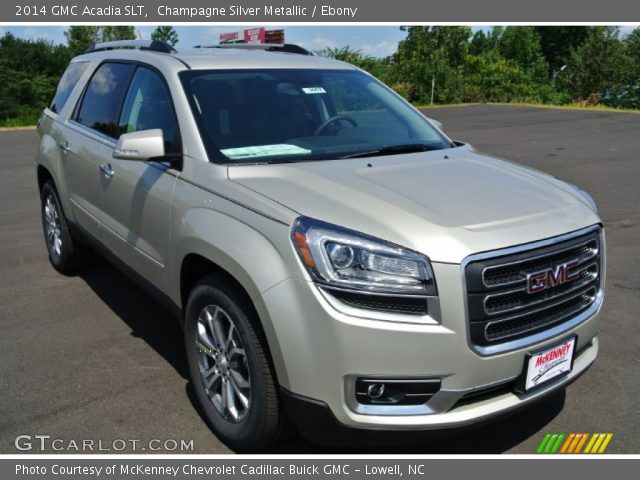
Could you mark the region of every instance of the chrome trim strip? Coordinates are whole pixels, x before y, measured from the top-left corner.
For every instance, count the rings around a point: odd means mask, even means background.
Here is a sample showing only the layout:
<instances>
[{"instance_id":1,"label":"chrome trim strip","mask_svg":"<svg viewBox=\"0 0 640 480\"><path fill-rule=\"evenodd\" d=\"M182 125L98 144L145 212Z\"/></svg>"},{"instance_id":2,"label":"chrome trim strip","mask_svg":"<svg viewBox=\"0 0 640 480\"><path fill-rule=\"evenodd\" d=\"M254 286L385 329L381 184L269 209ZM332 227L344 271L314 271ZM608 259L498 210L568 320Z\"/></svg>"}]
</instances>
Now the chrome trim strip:
<instances>
[{"instance_id":1,"label":"chrome trim strip","mask_svg":"<svg viewBox=\"0 0 640 480\"><path fill-rule=\"evenodd\" d=\"M599 272L598 264L597 262L593 262L579 271L582 273L595 266L597 271L593 272L590 272L586 279L578 282L569 289L553 296L523 304L516 307L512 307L502 310L491 312L488 311L486 305L488 300L520 292L526 292L526 288L521 288L495 294L486 295L483 301L483 307L486 314L491 316L503 314L520 310L546 302L558 299L568 294L578 290L597 280Z\"/></svg>"},{"instance_id":2,"label":"chrome trim strip","mask_svg":"<svg viewBox=\"0 0 640 480\"><path fill-rule=\"evenodd\" d=\"M528 312L524 315L518 315L503 319L487 322L484 329L485 333L485 337L488 341L492 341L488 336L487 331L490 326L520 319L528 315L543 312L546 310L559 306L569 301L587 294L592 291L597 294L595 287L586 288L586 291L573 295L558 302L553 303L544 307ZM577 311L593 302L595 299L595 295L590 295L589 302L585 301L583 306L579 307L563 316L558 319L548 322L549 323L553 323L560 322L574 314ZM544 327L544 324L525 329L515 333L506 335L505 335L495 339L496 342L514 336L523 334L530 330L534 330L538 328Z\"/></svg>"},{"instance_id":3,"label":"chrome trim strip","mask_svg":"<svg viewBox=\"0 0 640 480\"><path fill-rule=\"evenodd\" d=\"M374 405L362 404L357 401L355 385L358 378L366 378L372 380L385 380L386 384L394 381L385 375L360 375L350 374L345 377L345 386L346 404L351 411L358 414L367 415L396 416L427 415L445 413L455 406L459 400L467 394L476 391L489 389L510 383L517 379L518 375L499 380L482 385L460 390L446 389L441 389L430 397L424 404L416 405ZM398 381L430 382L441 381L451 374L426 377L418 377L406 376L398 379Z\"/></svg>"},{"instance_id":4,"label":"chrome trim strip","mask_svg":"<svg viewBox=\"0 0 640 480\"><path fill-rule=\"evenodd\" d=\"M396 293L392 292L381 292L370 290L351 289L346 287L336 286L327 283L321 282L315 282L318 286L327 290L332 290L345 292L349 293L360 294L375 296L393 297L406 298L421 298L425 299L432 298L436 298L436 296L431 296L419 294L405 293L400 292Z\"/></svg>"},{"instance_id":5,"label":"chrome trim strip","mask_svg":"<svg viewBox=\"0 0 640 480\"><path fill-rule=\"evenodd\" d=\"M604 243L604 232L599 223L573 232L526 244L469 255L460 264L461 269L462 289L467 335L467 342L470 348L482 356L489 356L526 348L559 335L576 327L598 312L603 302L604 294L604 279L605 251L601 248ZM600 288L592 305L582 313L570 320L557 326L534 335L490 346L477 346L471 341L469 323L468 294L466 280L466 268L470 262L536 249L588 234L595 231L597 233L600 257L600 273L601 279Z\"/></svg>"},{"instance_id":6,"label":"chrome trim strip","mask_svg":"<svg viewBox=\"0 0 640 480\"><path fill-rule=\"evenodd\" d=\"M423 325L439 325L441 322L441 314L440 310L439 297L434 296L420 297L424 298L427 304L427 315L398 313L359 308L351 306L341 301L336 297L330 293L330 290L320 285L314 284L325 300L337 311L352 317L388 322ZM364 292L345 289L335 289L352 293L362 293ZM409 295L405 295L405 297L416 297ZM372 296L376 292L371 292Z\"/></svg>"},{"instance_id":7,"label":"chrome trim strip","mask_svg":"<svg viewBox=\"0 0 640 480\"><path fill-rule=\"evenodd\" d=\"M384 380L390 383L394 379L383 375L363 375L351 374L345 376L345 398L348 408L355 413L365 415L379 415L390 416L425 415L439 413L447 410L452 407L465 392L440 390L433 395L424 404L414 405L374 405L362 404L357 401L355 384L358 378L377 379ZM398 381L423 381L427 380L436 381L441 381L450 374L418 377L409 375L409 376L398 377Z\"/></svg>"},{"instance_id":8,"label":"chrome trim strip","mask_svg":"<svg viewBox=\"0 0 640 480\"><path fill-rule=\"evenodd\" d=\"M604 296L603 290L599 290L596 295L595 300L588 309L570 320L560 324L555 327L545 330L537 334L503 343L487 346L482 346L472 345L472 348L482 355L487 356L524 348L539 343L541 343L549 339L562 334L576 327L598 312L602 304Z\"/></svg>"},{"instance_id":9,"label":"chrome trim strip","mask_svg":"<svg viewBox=\"0 0 640 480\"><path fill-rule=\"evenodd\" d=\"M598 237L588 239L584 242L576 244L567 248L558 250L526 259L502 264L485 267L482 272L482 282L485 287L493 289L520 283L527 281L523 279L513 281L490 285L486 283L485 278L486 271L497 269L541 259L568 251L572 249L587 245L589 243L595 240L597 244L597 248L584 258L578 258L580 264L584 263L596 257L600 252L600 243ZM560 240L552 243L561 243L566 240ZM534 247L530 250L540 247Z\"/></svg>"},{"instance_id":10,"label":"chrome trim strip","mask_svg":"<svg viewBox=\"0 0 640 480\"><path fill-rule=\"evenodd\" d=\"M68 119L66 123L68 127L77 132L84 135L97 141L103 142L107 142L111 144L116 145L115 139L103 133L86 126L72 119Z\"/></svg>"}]
</instances>

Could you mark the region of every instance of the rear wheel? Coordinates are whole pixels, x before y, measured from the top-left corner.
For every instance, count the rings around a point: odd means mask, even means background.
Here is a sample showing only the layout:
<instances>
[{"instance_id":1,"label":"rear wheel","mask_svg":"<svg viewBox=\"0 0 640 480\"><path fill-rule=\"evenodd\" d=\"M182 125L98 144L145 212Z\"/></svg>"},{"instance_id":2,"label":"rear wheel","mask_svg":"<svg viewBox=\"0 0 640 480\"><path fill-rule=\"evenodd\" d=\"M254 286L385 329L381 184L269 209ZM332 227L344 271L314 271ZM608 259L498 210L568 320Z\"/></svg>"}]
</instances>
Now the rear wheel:
<instances>
[{"instance_id":1,"label":"rear wheel","mask_svg":"<svg viewBox=\"0 0 640 480\"><path fill-rule=\"evenodd\" d=\"M51 180L47 180L41 190L41 211L44 235L50 262L57 271L67 275L76 273L86 267L89 262L90 255L87 246L79 243L72 236L61 206L56 189Z\"/></svg>"},{"instance_id":2,"label":"rear wheel","mask_svg":"<svg viewBox=\"0 0 640 480\"><path fill-rule=\"evenodd\" d=\"M186 310L185 341L191 378L198 401L211 427L220 438L232 448L245 451L254 451L268 446L280 440L288 429L287 421L281 411L277 391L277 384L271 368L268 355L255 312L244 294L230 286L214 274L200 281L191 292Z\"/></svg>"}]
</instances>

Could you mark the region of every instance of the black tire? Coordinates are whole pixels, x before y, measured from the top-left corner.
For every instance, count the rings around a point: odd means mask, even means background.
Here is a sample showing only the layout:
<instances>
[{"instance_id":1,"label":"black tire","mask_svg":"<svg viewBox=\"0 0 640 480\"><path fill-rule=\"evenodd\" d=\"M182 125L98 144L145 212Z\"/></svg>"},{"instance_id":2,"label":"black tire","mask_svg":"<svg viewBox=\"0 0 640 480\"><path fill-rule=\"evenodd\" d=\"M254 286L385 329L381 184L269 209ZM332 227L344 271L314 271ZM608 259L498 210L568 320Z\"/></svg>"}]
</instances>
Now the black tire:
<instances>
[{"instance_id":1,"label":"black tire","mask_svg":"<svg viewBox=\"0 0 640 480\"><path fill-rule=\"evenodd\" d=\"M75 240L72 236L58 196L56 188L51 180L47 180L43 185L41 192L41 211L44 237L51 265L59 272L66 275L72 275L77 273L83 269L89 264L90 254L87 246ZM56 236L59 241L59 246L56 248L51 240L51 229L54 228L49 219L53 215L57 223Z\"/></svg>"},{"instance_id":2,"label":"black tire","mask_svg":"<svg viewBox=\"0 0 640 480\"><path fill-rule=\"evenodd\" d=\"M290 427L279 402L277 381L273 372L264 336L257 316L249 299L240 289L234 287L223 277L213 274L202 279L191 291L185 313L185 344L191 380L200 406L210 426L218 437L230 447L238 451L257 451L281 441L290 431ZM234 325L245 353L243 365L250 379L249 405L243 419L234 421L224 417L216 408L210 395L211 390L207 390L203 377L200 372L202 357L202 349L195 344L198 333L198 319L205 308L211 309L219 306ZM206 360L214 364L214 360Z\"/></svg>"}]
</instances>

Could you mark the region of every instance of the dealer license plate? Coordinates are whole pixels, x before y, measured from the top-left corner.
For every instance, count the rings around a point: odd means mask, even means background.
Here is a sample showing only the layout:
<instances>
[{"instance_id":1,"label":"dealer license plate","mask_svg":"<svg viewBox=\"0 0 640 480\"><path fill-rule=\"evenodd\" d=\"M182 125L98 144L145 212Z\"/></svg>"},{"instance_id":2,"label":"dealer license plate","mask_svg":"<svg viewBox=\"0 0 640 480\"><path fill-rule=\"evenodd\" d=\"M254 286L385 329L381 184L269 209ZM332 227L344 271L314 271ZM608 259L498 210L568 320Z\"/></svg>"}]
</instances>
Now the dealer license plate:
<instances>
[{"instance_id":1,"label":"dealer license plate","mask_svg":"<svg viewBox=\"0 0 640 480\"><path fill-rule=\"evenodd\" d=\"M530 354L528 360L525 381L525 390L529 390L547 382L559 376L567 373L571 371L573 364L573 359L576 342L576 337L574 336L559 344L539 352Z\"/></svg>"}]
</instances>

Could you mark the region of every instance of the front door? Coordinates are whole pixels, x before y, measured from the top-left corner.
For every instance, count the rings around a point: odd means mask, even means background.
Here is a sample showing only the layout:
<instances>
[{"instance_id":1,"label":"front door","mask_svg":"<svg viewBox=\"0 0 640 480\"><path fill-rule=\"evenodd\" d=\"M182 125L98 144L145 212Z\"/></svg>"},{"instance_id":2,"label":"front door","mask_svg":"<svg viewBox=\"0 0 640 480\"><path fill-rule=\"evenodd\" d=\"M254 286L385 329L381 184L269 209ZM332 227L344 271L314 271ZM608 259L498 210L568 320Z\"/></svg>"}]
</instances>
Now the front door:
<instances>
[{"instance_id":1,"label":"front door","mask_svg":"<svg viewBox=\"0 0 640 480\"><path fill-rule=\"evenodd\" d=\"M116 142L108 144L109 154L104 160L109 173L102 176L101 195L101 220L103 228L103 240L106 246L135 270L160 289L164 283L164 269L169 255L170 213L170 204L176 177L169 164L161 160L145 162L115 159L111 156ZM151 68L137 66L123 104L118 127L118 134L151 129L162 129L165 142L165 154L180 153L180 144L178 126L168 89L160 74Z\"/></svg>"},{"instance_id":2,"label":"front door","mask_svg":"<svg viewBox=\"0 0 640 480\"><path fill-rule=\"evenodd\" d=\"M100 238L99 224L100 210L100 184L101 178L100 169L101 161L107 153L106 142L113 141L116 112L121 103L129 81L132 69L131 65L107 62L102 64L95 70L71 118L60 126L59 147L61 151L61 161L70 203L75 223L97 239Z\"/></svg>"}]
</instances>

